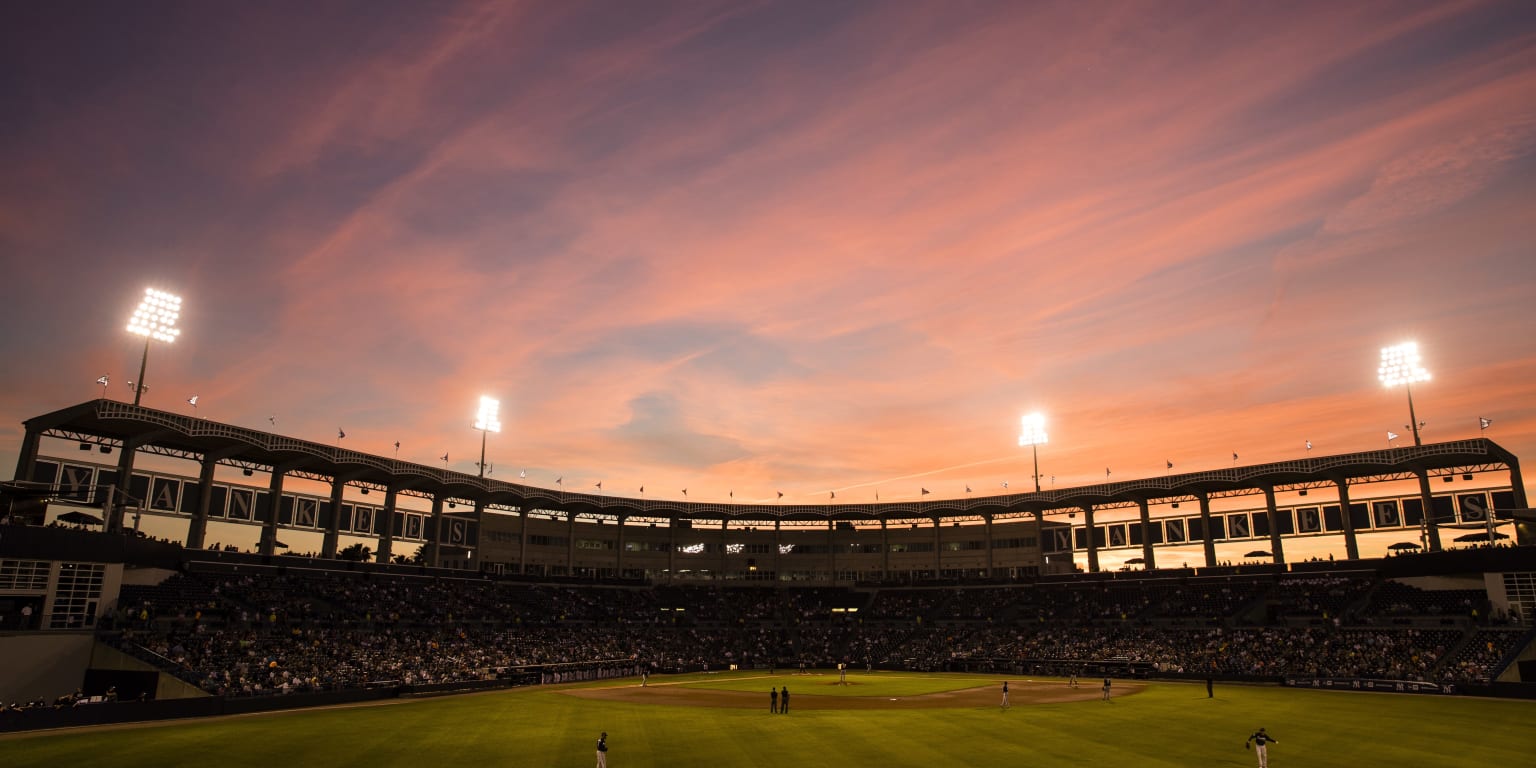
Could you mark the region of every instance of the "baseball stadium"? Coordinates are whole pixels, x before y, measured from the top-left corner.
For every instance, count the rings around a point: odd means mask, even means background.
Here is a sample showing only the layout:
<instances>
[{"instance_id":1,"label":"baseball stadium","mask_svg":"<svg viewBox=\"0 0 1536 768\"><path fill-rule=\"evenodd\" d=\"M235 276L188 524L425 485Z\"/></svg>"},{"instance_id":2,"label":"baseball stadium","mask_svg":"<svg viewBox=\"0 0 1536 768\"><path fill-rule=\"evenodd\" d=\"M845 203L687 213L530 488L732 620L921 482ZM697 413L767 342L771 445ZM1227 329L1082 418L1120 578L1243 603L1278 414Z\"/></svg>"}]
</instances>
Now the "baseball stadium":
<instances>
[{"instance_id":1,"label":"baseball stadium","mask_svg":"<svg viewBox=\"0 0 1536 768\"><path fill-rule=\"evenodd\" d=\"M1027 756L1032 764L1246 765L1261 726L1276 765L1486 765L1519 761L1536 686L1536 578L1518 459L1490 439L1460 441L990 497L857 505L720 504L567 492L460 473L101 398L28 419L15 481L6 483L0 590L7 763L172 765L218 758L230 764L410 764L429 754L459 763L588 765L598 733L620 765L975 765ZM1288 558L1285 553L1321 536L1343 541L1349 553L1370 536L1404 541L1386 557ZM314 539L319 551L299 553L291 543Z\"/></svg>"},{"instance_id":2,"label":"baseball stadium","mask_svg":"<svg viewBox=\"0 0 1536 768\"><path fill-rule=\"evenodd\" d=\"M420 768L1091 768L1458 768L1530 765L1536 706L1536 519L1520 460L1536 451L1536 3L1531 0L964 0L134 0L0 5L0 585L0 768Z\"/></svg>"}]
</instances>

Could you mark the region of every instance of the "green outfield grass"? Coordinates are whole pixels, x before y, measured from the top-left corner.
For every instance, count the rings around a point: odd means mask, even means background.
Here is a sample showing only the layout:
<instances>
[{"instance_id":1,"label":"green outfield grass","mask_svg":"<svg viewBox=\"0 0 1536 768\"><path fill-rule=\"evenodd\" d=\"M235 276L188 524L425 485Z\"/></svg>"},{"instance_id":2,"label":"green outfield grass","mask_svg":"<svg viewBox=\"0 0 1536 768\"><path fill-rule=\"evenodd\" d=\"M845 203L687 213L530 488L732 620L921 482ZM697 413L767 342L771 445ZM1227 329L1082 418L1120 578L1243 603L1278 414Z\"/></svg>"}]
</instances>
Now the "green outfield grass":
<instances>
[{"instance_id":1,"label":"green outfield grass","mask_svg":"<svg viewBox=\"0 0 1536 768\"><path fill-rule=\"evenodd\" d=\"M1530 726L1536 707L1533 702L1428 696L1289 690L1274 687L1217 685L1215 699L1207 699L1203 684L1152 683L1145 692L1106 703L1095 700L1061 704L899 711L809 710L778 716L751 709L711 709L585 700L541 688L337 709L303 711L136 727L27 734L0 738L0 764L7 766L190 766L475 768L479 766L591 767L597 732L610 733L610 768L841 767L1100 766L1256 766L1242 742L1261 725L1280 740L1270 751L1271 767L1364 768L1371 766L1515 766L1529 764ZM998 677L877 673L868 685L962 687L993 684ZM676 678L652 677L652 683L698 682L710 686L765 691L770 681L753 672ZM813 678L782 674L772 679L806 694L838 695L838 688L808 684Z\"/></svg>"}]
</instances>

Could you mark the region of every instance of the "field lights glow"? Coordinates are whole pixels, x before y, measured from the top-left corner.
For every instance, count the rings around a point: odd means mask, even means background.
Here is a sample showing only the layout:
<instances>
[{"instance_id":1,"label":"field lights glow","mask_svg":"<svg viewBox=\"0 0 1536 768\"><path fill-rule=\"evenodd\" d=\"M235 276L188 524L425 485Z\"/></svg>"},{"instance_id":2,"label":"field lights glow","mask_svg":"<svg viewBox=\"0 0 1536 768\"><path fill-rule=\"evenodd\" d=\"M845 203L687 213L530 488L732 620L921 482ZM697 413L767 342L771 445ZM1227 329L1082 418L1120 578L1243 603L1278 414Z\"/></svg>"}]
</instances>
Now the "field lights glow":
<instances>
[{"instance_id":1,"label":"field lights glow","mask_svg":"<svg viewBox=\"0 0 1536 768\"><path fill-rule=\"evenodd\" d=\"M175 326L180 312L181 298L172 294L154 289L146 289L144 297L130 319L127 329L130 333L169 343L175 341L180 332Z\"/></svg>"},{"instance_id":2,"label":"field lights glow","mask_svg":"<svg viewBox=\"0 0 1536 768\"><path fill-rule=\"evenodd\" d=\"M1378 371L1379 379L1384 386L1393 387L1426 381L1431 378L1429 372L1420 365L1422 361L1416 342L1408 341L1393 346L1385 347L1381 350L1381 363Z\"/></svg>"},{"instance_id":3,"label":"field lights glow","mask_svg":"<svg viewBox=\"0 0 1536 768\"><path fill-rule=\"evenodd\" d=\"M488 396L481 396L479 404L479 408L474 428L482 431L499 433L501 429L501 424L498 419L499 401Z\"/></svg>"}]
</instances>

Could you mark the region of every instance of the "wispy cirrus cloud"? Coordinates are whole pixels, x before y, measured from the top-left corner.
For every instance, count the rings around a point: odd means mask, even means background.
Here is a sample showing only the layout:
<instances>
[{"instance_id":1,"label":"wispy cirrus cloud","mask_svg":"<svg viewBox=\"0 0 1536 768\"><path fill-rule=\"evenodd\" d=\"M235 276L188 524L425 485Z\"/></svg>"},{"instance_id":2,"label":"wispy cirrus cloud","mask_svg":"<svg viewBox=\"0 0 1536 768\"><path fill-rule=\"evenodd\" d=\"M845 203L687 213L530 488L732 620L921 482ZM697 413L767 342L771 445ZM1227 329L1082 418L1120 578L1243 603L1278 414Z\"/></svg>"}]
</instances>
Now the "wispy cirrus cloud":
<instances>
[{"instance_id":1,"label":"wispy cirrus cloud","mask_svg":"<svg viewBox=\"0 0 1536 768\"><path fill-rule=\"evenodd\" d=\"M174 348L155 351L153 375L168 388L203 391L209 417L259 426L280 411L284 432L322 438L343 421L355 447L429 461L478 437L467 425L478 394L502 396L508 430L490 444L499 464L611 487L691 488L695 497L822 498L833 488L897 498L924 482L945 495L1022 479L1016 415L1037 407L1052 415L1049 468L1063 483L1201 462L1287 458L1306 437L1341 451L1373 446L1402 405L1371 379L1376 346L1410 333L1435 352L1434 421L1460 424L1492 408L1518 445L1536 445L1536 433L1515 404L1529 398L1529 263L1534 78L1528 10L1514 3L1115 4L980 4L957 8L859 2L797 6L691 3L650 5L454 3L321 12L306 31L269 9L133 20L113 71L156 112L103 88L89 99L64 86L103 82L105 67L27 81L39 107L22 129L0 136L0 156L14 171L1 188L0 238L7 264L44 294L89 297L89 313L3 347L76 376L132 357L124 345L89 341L116 332L120 288L153 270L176 277L189 293L187 332ZM0 394L8 413L45 410L58 387L43 381ZM110 141L83 142L103 125L116 127ZM138 42L163 50L160 65L143 55ZM64 346L91 359L73 368Z\"/></svg>"}]
</instances>

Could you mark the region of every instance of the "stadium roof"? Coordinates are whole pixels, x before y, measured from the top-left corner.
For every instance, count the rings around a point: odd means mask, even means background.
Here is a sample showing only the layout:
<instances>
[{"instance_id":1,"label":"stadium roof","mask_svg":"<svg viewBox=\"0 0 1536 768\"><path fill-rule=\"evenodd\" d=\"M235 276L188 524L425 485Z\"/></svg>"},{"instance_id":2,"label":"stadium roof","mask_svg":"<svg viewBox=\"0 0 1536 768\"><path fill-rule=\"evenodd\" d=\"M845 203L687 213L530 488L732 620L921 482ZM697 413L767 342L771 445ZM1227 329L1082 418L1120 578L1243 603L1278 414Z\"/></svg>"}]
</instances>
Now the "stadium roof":
<instances>
[{"instance_id":1,"label":"stadium roof","mask_svg":"<svg viewBox=\"0 0 1536 768\"><path fill-rule=\"evenodd\" d=\"M1518 458L1491 440L1480 438L1292 460L1031 492L903 502L817 505L743 504L647 499L566 491L493 479L165 411L100 398L25 420L27 433L120 447L129 443L148 453L193 460L212 456L221 464L330 482L339 479L353 485L499 505L616 515L711 519L865 520L1019 514L1133 505L1141 501L1186 499L1200 496L1245 495L1269 487L1280 491L1328 486L1342 480L1361 482L1412 478L1419 470L1433 475L1508 469L1518 479Z\"/></svg>"}]
</instances>

